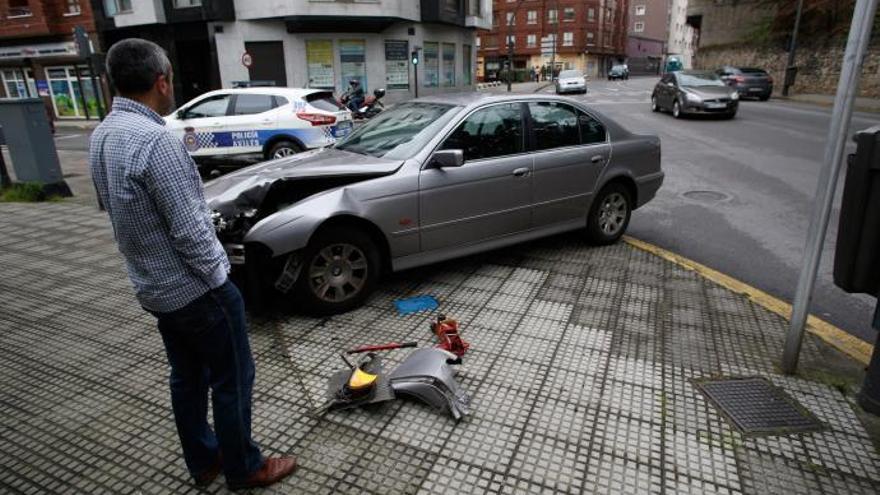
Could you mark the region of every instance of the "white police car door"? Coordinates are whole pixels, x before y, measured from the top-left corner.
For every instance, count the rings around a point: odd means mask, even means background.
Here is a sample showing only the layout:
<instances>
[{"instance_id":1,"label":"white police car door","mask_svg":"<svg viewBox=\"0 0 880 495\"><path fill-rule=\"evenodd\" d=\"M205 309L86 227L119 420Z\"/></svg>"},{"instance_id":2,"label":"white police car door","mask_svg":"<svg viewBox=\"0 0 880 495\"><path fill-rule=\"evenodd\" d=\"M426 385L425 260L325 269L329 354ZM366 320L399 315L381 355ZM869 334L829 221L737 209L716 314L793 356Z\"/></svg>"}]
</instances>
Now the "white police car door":
<instances>
[{"instance_id":1,"label":"white police car door","mask_svg":"<svg viewBox=\"0 0 880 495\"><path fill-rule=\"evenodd\" d=\"M228 154L228 148L221 146L216 137L218 133L222 133L231 100L231 94L218 94L200 100L184 110L182 116L176 126L183 129L183 142L192 156L212 156Z\"/></svg>"},{"instance_id":2,"label":"white police car door","mask_svg":"<svg viewBox=\"0 0 880 495\"><path fill-rule=\"evenodd\" d=\"M222 130L215 135L215 140L225 146L229 154L242 154L261 153L263 144L269 132L278 126L278 113L275 109L283 102L271 94L262 94L240 93L234 95L228 116L223 119Z\"/></svg>"}]
</instances>

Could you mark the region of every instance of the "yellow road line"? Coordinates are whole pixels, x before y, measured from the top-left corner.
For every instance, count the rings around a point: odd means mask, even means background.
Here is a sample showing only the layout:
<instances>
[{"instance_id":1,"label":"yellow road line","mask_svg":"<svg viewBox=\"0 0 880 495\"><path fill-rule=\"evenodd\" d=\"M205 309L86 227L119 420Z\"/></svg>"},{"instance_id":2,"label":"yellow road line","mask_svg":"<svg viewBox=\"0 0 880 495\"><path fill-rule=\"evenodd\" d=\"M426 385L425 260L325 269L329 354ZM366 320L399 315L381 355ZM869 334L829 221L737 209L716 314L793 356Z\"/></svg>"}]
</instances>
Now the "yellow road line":
<instances>
[{"instance_id":1,"label":"yellow road line","mask_svg":"<svg viewBox=\"0 0 880 495\"><path fill-rule=\"evenodd\" d=\"M776 314L788 320L792 311L791 305L763 291L699 263L654 245L625 235L623 240L632 246L672 262L681 267L695 272L715 283L732 291L745 295L753 302ZM807 322L807 330L825 342L866 366L869 362L873 349L872 345L813 315L809 315Z\"/></svg>"}]
</instances>

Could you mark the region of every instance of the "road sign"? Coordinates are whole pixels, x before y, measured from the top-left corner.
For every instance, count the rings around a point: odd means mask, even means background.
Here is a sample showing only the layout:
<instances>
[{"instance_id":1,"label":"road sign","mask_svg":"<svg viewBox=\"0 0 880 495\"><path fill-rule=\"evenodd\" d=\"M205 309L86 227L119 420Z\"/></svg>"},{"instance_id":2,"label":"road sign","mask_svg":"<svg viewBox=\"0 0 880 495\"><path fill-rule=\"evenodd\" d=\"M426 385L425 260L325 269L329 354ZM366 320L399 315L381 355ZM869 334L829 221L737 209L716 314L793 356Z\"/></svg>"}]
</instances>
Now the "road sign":
<instances>
[{"instance_id":1,"label":"road sign","mask_svg":"<svg viewBox=\"0 0 880 495\"><path fill-rule=\"evenodd\" d=\"M253 59L251 55L248 52L244 52L241 58L241 64L247 68L248 68L252 67L253 63Z\"/></svg>"}]
</instances>

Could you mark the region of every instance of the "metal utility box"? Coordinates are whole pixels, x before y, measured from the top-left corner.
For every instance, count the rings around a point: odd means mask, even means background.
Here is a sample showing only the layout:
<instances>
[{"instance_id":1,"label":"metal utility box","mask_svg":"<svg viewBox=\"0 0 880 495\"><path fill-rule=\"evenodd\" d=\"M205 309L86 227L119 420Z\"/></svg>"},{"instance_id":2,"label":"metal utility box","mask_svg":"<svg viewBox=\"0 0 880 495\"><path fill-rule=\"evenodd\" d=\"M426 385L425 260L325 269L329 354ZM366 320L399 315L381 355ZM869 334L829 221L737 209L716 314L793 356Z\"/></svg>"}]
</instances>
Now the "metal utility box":
<instances>
[{"instance_id":1,"label":"metal utility box","mask_svg":"<svg viewBox=\"0 0 880 495\"><path fill-rule=\"evenodd\" d=\"M876 126L856 134L857 151L849 159L842 201L834 266L834 283L846 291L853 293L866 293L877 297L880 292L880 126Z\"/></svg>"},{"instance_id":2,"label":"metal utility box","mask_svg":"<svg viewBox=\"0 0 880 495\"><path fill-rule=\"evenodd\" d=\"M71 192L63 177L44 102L39 98L0 100L0 126L2 126L17 182L33 182L41 184L47 194L70 196Z\"/></svg>"}]
</instances>

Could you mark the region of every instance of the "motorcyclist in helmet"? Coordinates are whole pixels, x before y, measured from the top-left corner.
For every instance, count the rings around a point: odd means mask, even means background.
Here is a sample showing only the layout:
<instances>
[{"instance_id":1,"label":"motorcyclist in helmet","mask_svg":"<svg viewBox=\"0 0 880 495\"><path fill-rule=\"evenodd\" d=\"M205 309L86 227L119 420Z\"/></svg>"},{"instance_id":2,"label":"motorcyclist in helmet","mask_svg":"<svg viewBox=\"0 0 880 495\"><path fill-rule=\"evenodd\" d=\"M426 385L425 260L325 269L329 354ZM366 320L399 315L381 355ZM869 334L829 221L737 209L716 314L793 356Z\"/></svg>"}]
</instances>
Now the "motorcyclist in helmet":
<instances>
[{"instance_id":1,"label":"motorcyclist in helmet","mask_svg":"<svg viewBox=\"0 0 880 495\"><path fill-rule=\"evenodd\" d=\"M365 97L364 91L358 79L351 79L349 82L349 88L347 92L349 96L348 107L352 112L357 113L364 103Z\"/></svg>"}]
</instances>

